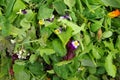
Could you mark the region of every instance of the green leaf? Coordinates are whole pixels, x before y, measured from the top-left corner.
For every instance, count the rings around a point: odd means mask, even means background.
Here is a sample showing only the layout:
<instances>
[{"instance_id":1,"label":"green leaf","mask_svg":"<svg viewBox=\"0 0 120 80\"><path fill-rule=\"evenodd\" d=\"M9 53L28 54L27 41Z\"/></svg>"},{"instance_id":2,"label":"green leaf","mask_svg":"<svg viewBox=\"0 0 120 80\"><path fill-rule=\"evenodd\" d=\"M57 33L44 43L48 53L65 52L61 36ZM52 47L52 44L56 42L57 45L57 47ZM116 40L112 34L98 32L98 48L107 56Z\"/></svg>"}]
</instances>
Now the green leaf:
<instances>
[{"instance_id":1,"label":"green leaf","mask_svg":"<svg viewBox=\"0 0 120 80\"><path fill-rule=\"evenodd\" d=\"M0 5L5 6L5 0L0 0Z\"/></svg>"},{"instance_id":2,"label":"green leaf","mask_svg":"<svg viewBox=\"0 0 120 80\"><path fill-rule=\"evenodd\" d=\"M27 0L29 1L36 2L34 3L42 2L42 0Z\"/></svg>"},{"instance_id":3,"label":"green leaf","mask_svg":"<svg viewBox=\"0 0 120 80\"><path fill-rule=\"evenodd\" d=\"M26 5L21 1L23 0L16 0L16 1L13 8L13 12L16 12L14 13L19 12L20 9L25 9Z\"/></svg>"},{"instance_id":4,"label":"green leaf","mask_svg":"<svg viewBox=\"0 0 120 80\"><path fill-rule=\"evenodd\" d=\"M38 19L46 19L51 17L53 12L53 9L48 8L46 5L41 5L43 6L40 6L38 13Z\"/></svg>"},{"instance_id":5,"label":"green leaf","mask_svg":"<svg viewBox=\"0 0 120 80\"><path fill-rule=\"evenodd\" d=\"M104 67L102 66L103 67L98 67L96 74L104 74L106 72Z\"/></svg>"},{"instance_id":6,"label":"green leaf","mask_svg":"<svg viewBox=\"0 0 120 80\"><path fill-rule=\"evenodd\" d=\"M87 79L88 80L99 80L96 76L92 75L89 75Z\"/></svg>"},{"instance_id":7,"label":"green leaf","mask_svg":"<svg viewBox=\"0 0 120 80\"><path fill-rule=\"evenodd\" d=\"M92 50L92 56L93 54L94 58L99 59L101 58L101 56L98 51L96 47L93 47Z\"/></svg>"},{"instance_id":8,"label":"green leaf","mask_svg":"<svg viewBox=\"0 0 120 80\"><path fill-rule=\"evenodd\" d=\"M28 30L30 27L30 22L26 20L28 19L25 18L21 20L20 25L21 25L23 30Z\"/></svg>"},{"instance_id":9,"label":"green leaf","mask_svg":"<svg viewBox=\"0 0 120 80\"><path fill-rule=\"evenodd\" d=\"M83 13L85 14L83 14L86 18L91 20L92 19L99 19L104 18L105 14L106 14L104 9L102 8L100 7L102 6L98 6L95 5L91 6L94 11L95 12L93 12L88 9L84 9Z\"/></svg>"},{"instance_id":10,"label":"green leaf","mask_svg":"<svg viewBox=\"0 0 120 80\"><path fill-rule=\"evenodd\" d=\"M15 21L13 20L16 20L16 17L19 15L15 14L21 10L22 10L26 8L26 6L23 2L22 0L16 0L13 7L13 10L9 18L7 19L9 19L11 23ZM17 19L18 19L18 18L17 17Z\"/></svg>"},{"instance_id":11,"label":"green leaf","mask_svg":"<svg viewBox=\"0 0 120 80\"><path fill-rule=\"evenodd\" d=\"M92 60L88 59L84 59L81 61L81 65L84 66L95 67L94 62L93 64Z\"/></svg>"},{"instance_id":12,"label":"green leaf","mask_svg":"<svg viewBox=\"0 0 120 80\"><path fill-rule=\"evenodd\" d=\"M58 14L63 15L65 15L65 11L67 8L63 1L59 0L55 0L57 1L53 2L53 5L55 9L58 13Z\"/></svg>"},{"instance_id":13,"label":"green leaf","mask_svg":"<svg viewBox=\"0 0 120 80\"><path fill-rule=\"evenodd\" d=\"M7 50L10 54L13 52L14 45L11 44L9 40L10 39L3 38L5 37L0 36L0 51L4 51L6 48ZM9 38L8 36L7 38Z\"/></svg>"},{"instance_id":14,"label":"green leaf","mask_svg":"<svg viewBox=\"0 0 120 80\"><path fill-rule=\"evenodd\" d=\"M81 14L83 12L83 8L82 1L80 0L76 0L76 10L77 8L80 12Z\"/></svg>"},{"instance_id":15,"label":"green leaf","mask_svg":"<svg viewBox=\"0 0 120 80\"><path fill-rule=\"evenodd\" d=\"M116 75L116 67L113 63L113 58L112 54L108 53L110 54L106 57L105 62L105 68L108 74L109 75L113 77L117 76Z\"/></svg>"},{"instance_id":16,"label":"green leaf","mask_svg":"<svg viewBox=\"0 0 120 80\"><path fill-rule=\"evenodd\" d=\"M41 56L43 57L45 55L50 55L55 53L56 52L52 49L48 48L39 48L38 51L39 51Z\"/></svg>"},{"instance_id":17,"label":"green leaf","mask_svg":"<svg viewBox=\"0 0 120 80\"><path fill-rule=\"evenodd\" d=\"M90 28L92 32L94 32L98 31L98 29L102 27L103 19L99 20L101 21L97 21L97 20L93 22L95 23L92 23Z\"/></svg>"},{"instance_id":18,"label":"green leaf","mask_svg":"<svg viewBox=\"0 0 120 80\"><path fill-rule=\"evenodd\" d=\"M62 61L57 63L54 65L60 66L68 64L72 62L73 61Z\"/></svg>"},{"instance_id":19,"label":"green leaf","mask_svg":"<svg viewBox=\"0 0 120 80\"><path fill-rule=\"evenodd\" d=\"M115 29L120 27L120 23L119 22L120 18L114 18L109 20L109 24L111 24L114 28L115 26ZM119 29L118 32L119 34Z\"/></svg>"},{"instance_id":20,"label":"green leaf","mask_svg":"<svg viewBox=\"0 0 120 80\"><path fill-rule=\"evenodd\" d=\"M64 0L64 2L71 10L72 8L72 6L73 8L76 2L76 0Z\"/></svg>"},{"instance_id":21,"label":"green leaf","mask_svg":"<svg viewBox=\"0 0 120 80\"><path fill-rule=\"evenodd\" d=\"M67 27L65 31L63 31L59 34L56 35L61 39L59 40L61 40L64 47L65 47L67 43L72 36L72 31L73 31L71 27Z\"/></svg>"},{"instance_id":22,"label":"green leaf","mask_svg":"<svg viewBox=\"0 0 120 80\"><path fill-rule=\"evenodd\" d=\"M78 79L75 75L75 77L71 77L66 80L79 80L79 77Z\"/></svg>"},{"instance_id":23,"label":"green leaf","mask_svg":"<svg viewBox=\"0 0 120 80\"><path fill-rule=\"evenodd\" d=\"M73 31L72 35L74 35L78 33L82 30L84 30L85 24L84 22L81 26L81 27L74 23L67 20L61 20L61 23L65 24L70 27L71 27Z\"/></svg>"},{"instance_id":24,"label":"green leaf","mask_svg":"<svg viewBox=\"0 0 120 80\"><path fill-rule=\"evenodd\" d=\"M25 64L27 64L23 61L18 60L14 62L16 63L13 65L13 71L16 73L20 73L18 72L24 71L25 67Z\"/></svg>"},{"instance_id":25,"label":"green leaf","mask_svg":"<svg viewBox=\"0 0 120 80\"><path fill-rule=\"evenodd\" d=\"M97 69L94 67L89 67L88 69L90 74L95 74Z\"/></svg>"},{"instance_id":26,"label":"green leaf","mask_svg":"<svg viewBox=\"0 0 120 80\"><path fill-rule=\"evenodd\" d=\"M83 1L91 12L94 12L93 8L91 6L88 1L89 0L83 0Z\"/></svg>"},{"instance_id":27,"label":"green leaf","mask_svg":"<svg viewBox=\"0 0 120 80\"><path fill-rule=\"evenodd\" d=\"M44 55L43 58L46 63L50 65L50 60L48 55Z\"/></svg>"},{"instance_id":28,"label":"green leaf","mask_svg":"<svg viewBox=\"0 0 120 80\"><path fill-rule=\"evenodd\" d=\"M102 2L99 0L88 0L89 4L91 4L95 5L95 4L97 5Z\"/></svg>"},{"instance_id":29,"label":"green leaf","mask_svg":"<svg viewBox=\"0 0 120 80\"><path fill-rule=\"evenodd\" d=\"M101 0L106 6L110 6L118 8L120 8L119 4L120 6L120 0L113 0L115 1L107 0Z\"/></svg>"},{"instance_id":30,"label":"green leaf","mask_svg":"<svg viewBox=\"0 0 120 80\"><path fill-rule=\"evenodd\" d=\"M22 71L18 73L15 73L15 80L22 80L20 79L25 80L30 80L30 74L24 71Z\"/></svg>"},{"instance_id":31,"label":"green leaf","mask_svg":"<svg viewBox=\"0 0 120 80\"><path fill-rule=\"evenodd\" d=\"M48 70L46 71L50 74L55 74L54 70Z\"/></svg>"},{"instance_id":32,"label":"green leaf","mask_svg":"<svg viewBox=\"0 0 120 80\"><path fill-rule=\"evenodd\" d=\"M76 13L72 11L70 13L71 19L72 17L73 22L76 22L77 20Z\"/></svg>"},{"instance_id":33,"label":"green leaf","mask_svg":"<svg viewBox=\"0 0 120 80\"><path fill-rule=\"evenodd\" d=\"M36 54L32 54L29 59L30 62L33 63L36 61L38 56Z\"/></svg>"},{"instance_id":34,"label":"green leaf","mask_svg":"<svg viewBox=\"0 0 120 80\"><path fill-rule=\"evenodd\" d=\"M2 16L2 11L0 9L0 16Z\"/></svg>"},{"instance_id":35,"label":"green leaf","mask_svg":"<svg viewBox=\"0 0 120 80\"><path fill-rule=\"evenodd\" d=\"M8 75L8 71L11 65L11 59L9 59L6 55L5 57L6 53L4 52L0 52L1 53L3 54L0 54L1 58L0 57L1 62L0 69L1 69L0 72L0 77L1 80L4 80L2 79L1 78L3 77L7 77L5 76Z\"/></svg>"},{"instance_id":36,"label":"green leaf","mask_svg":"<svg viewBox=\"0 0 120 80\"><path fill-rule=\"evenodd\" d=\"M84 33L84 44L87 45L91 42L90 35L88 33Z\"/></svg>"},{"instance_id":37,"label":"green leaf","mask_svg":"<svg viewBox=\"0 0 120 80\"><path fill-rule=\"evenodd\" d=\"M103 42L105 46L106 47L110 49L112 51L114 51L114 45L112 41L112 39L109 43L109 41L103 41Z\"/></svg>"},{"instance_id":38,"label":"green leaf","mask_svg":"<svg viewBox=\"0 0 120 80\"><path fill-rule=\"evenodd\" d=\"M9 28L10 24L8 21L5 21L2 26L2 35L5 36L11 35L9 34L10 32L10 26Z\"/></svg>"},{"instance_id":39,"label":"green leaf","mask_svg":"<svg viewBox=\"0 0 120 80\"><path fill-rule=\"evenodd\" d=\"M25 34L23 33L25 32L20 29L16 27L11 24L9 27L10 27L10 33L8 33L14 36L14 37L18 35L21 36L19 35Z\"/></svg>"},{"instance_id":40,"label":"green leaf","mask_svg":"<svg viewBox=\"0 0 120 80\"><path fill-rule=\"evenodd\" d=\"M81 60L81 65L84 66L92 67L96 67L96 66L92 60L88 55L85 55Z\"/></svg>"},{"instance_id":41,"label":"green leaf","mask_svg":"<svg viewBox=\"0 0 120 80\"><path fill-rule=\"evenodd\" d=\"M37 75L42 75L44 73L43 68L43 64L39 62L38 63L37 61L33 63L28 66L30 71L34 74Z\"/></svg>"},{"instance_id":42,"label":"green leaf","mask_svg":"<svg viewBox=\"0 0 120 80\"><path fill-rule=\"evenodd\" d=\"M50 38L49 37L52 33L53 32L49 29L51 28L45 27L41 29L41 36L43 36L45 38L44 36L46 36L46 38ZM53 24L53 26L54 26L54 25Z\"/></svg>"},{"instance_id":43,"label":"green leaf","mask_svg":"<svg viewBox=\"0 0 120 80\"><path fill-rule=\"evenodd\" d=\"M26 65L22 65L14 64L13 67L13 71L16 73L18 73L24 70L25 66Z\"/></svg>"},{"instance_id":44,"label":"green leaf","mask_svg":"<svg viewBox=\"0 0 120 80\"><path fill-rule=\"evenodd\" d=\"M16 0L9 0L6 8L6 11L5 15L7 18L11 15L14 4ZM18 1L19 1L20 0L18 0Z\"/></svg>"},{"instance_id":45,"label":"green leaf","mask_svg":"<svg viewBox=\"0 0 120 80\"><path fill-rule=\"evenodd\" d=\"M108 38L112 36L113 32L112 34L112 31L105 31L102 35L103 40L104 38Z\"/></svg>"},{"instance_id":46,"label":"green leaf","mask_svg":"<svg viewBox=\"0 0 120 80\"><path fill-rule=\"evenodd\" d=\"M47 43L48 39L52 33L52 32L48 27L45 27L41 28L40 32L41 36L40 41L39 41L41 46L43 47L47 46ZM49 42L48 41L48 43L49 43Z\"/></svg>"},{"instance_id":47,"label":"green leaf","mask_svg":"<svg viewBox=\"0 0 120 80\"><path fill-rule=\"evenodd\" d=\"M35 13L31 10L26 10L27 12L28 13L24 15L27 20L28 21L32 21L34 19L35 15Z\"/></svg>"},{"instance_id":48,"label":"green leaf","mask_svg":"<svg viewBox=\"0 0 120 80\"><path fill-rule=\"evenodd\" d=\"M115 44L115 48L119 49L120 51L120 34L117 39Z\"/></svg>"},{"instance_id":49,"label":"green leaf","mask_svg":"<svg viewBox=\"0 0 120 80\"><path fill-rule=\"evenodd\" d=\"M67 79L68 77L68 75L69 71L67 66L66 65L58 66L54 65L56 66L53 67L55 72L58 76L64 78L62 79Z\"/></svg>"},{"instance_id":50,"label":"green leaf","mask_svg":"<svg viewBox=\"0 0 120 80\"><path fill-rule=\"evenodd\" d=\"M60 40L56 39L57 40L53 40L52 43L54 49L57 54L57 55L61 56L65 56L65 55L67 51L66 52L66 47L65 49Z\"/></svg>"}]
</instances>

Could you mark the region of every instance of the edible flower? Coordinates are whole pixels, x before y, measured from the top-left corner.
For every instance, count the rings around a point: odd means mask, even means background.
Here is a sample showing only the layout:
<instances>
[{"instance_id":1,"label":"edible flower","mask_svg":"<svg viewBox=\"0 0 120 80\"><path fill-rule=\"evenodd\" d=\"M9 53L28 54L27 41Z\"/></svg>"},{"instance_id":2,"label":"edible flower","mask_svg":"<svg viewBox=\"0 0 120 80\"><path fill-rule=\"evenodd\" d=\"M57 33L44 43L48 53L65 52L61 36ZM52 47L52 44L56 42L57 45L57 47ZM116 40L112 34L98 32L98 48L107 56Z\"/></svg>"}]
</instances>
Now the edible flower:
<instances>
[{"instance_id":1,"label":"edible flower","mask_svg":"<svg viewBox=\"0 0 120 80\"><path fill-rule=\"evenodd\" d=\"M40 24L38 25L44 25L45 24L44 19L40 19L38 23Z\"/></svg>"},{"instance_id":2,"label":"edible flower","mask_svg":"<svg viewBox=\"0 0 120 80\"><path fill-rule=\"evenodd\" d=\"M68 50L73 51L78 48L79 44L80 46L79 41L75 40L77 41L69 41L66 47L67 47Z\"/></svg>"},{"instance_id":3,"label":"edible flower","mask_svg":"<svg viewBox=\"0 0 120 80\"><path fill-rule=\"evenodd\" d=\"M20 49L22 50L19 50L17 54L19 59L27 59L30 55L30 53L27 53L25 49Z\"/></svg>"},{"instance_id":4,"label":"edible flower","mask_svg":"<svg viewBox=\"0 0 120 80\"><path fill-rule=\"evenodd\" d=\"M40 19L38 23L40 24L38 25L43 25L47 22L53 22L54 20L54 16L53 14L51 18L41 19Z\"/></svg>"},{"instance_id":5,"label":"edible flower","mask_svg":"<svg viewBox=\"0 0 120 80\"><path fill-rule=\"evenodd\" d=\"M18 59L18 55L17 54L13 54L12 57L12 61L13 65L15 61L16 60Z\"/></svg>"},{"instance_id":6,"label":"edible flower","mask_svg":"<svg viewBox=\"0 0 120 80\"><path fill-rule=\"evenodd\" d=\"M114 18L120 16L120 11L117 9L113 11L108 13L108 15L109 17Z\"/></svg>"},{"instance_id":7,"label":"edible flower","mask_svg":"<svg viewBox=\"0 0 120 80\"><path fill-rule=\"evenodd\" d=\"M72 20L72 19L69 14L65 14L67 15L59 16L61 17L57 20L60 21L64 19L71 20Z\"/></svg>"},{"instance_id":8,"label":"edible flower","mask_svg":"<svg viewBox=\"0 0 120 80\"><path fill-rule=\"evenodd\" d=\"M51 16L53 17L45 19L45 21L52 22L53 22L54 18L54 15Z\"/></svg>"},{"instance_id":9,"label":"edible flower","mask_svg":"<svg viewBox=\"0 0 120 80\"><path fill-rule=\"evenodd\" d=\"M56 34L60 34L62 32L62 28L61 27L59 28L54 30L54 31Z\"/></svg>"},{"instance_id":10,"label":"edible flower","mask_svg":"<svg viewBox=\"0 0 120 80\"><path fill-rule=\"evenodd\" d=\"M70 60L75 57L75 53L73 52L78 48L79 44L80 46L79 41L75 40L75 41L70 40L67 44L66 46L67 50L67 54L62 58L65 60Z\"/></svg>"},{"instance_id":11,"label":"edible flower","mask_svg":"<svg viewBox=\"0 0 120 80\"><path fill-rule=\"evenodd\" d=\"M70 60L75 57L75 55L73 51L68 51L67 54L62 58L65 60Z\"/></svg>"},{"instance_id":12,"label":"edible flower","mask_svg":"<svg viewBox=\"0 0 120 80\"><path fill-rule=\"evenodd\" d=\"M15 13L18 14L26 14L27 13L26 9L20 9L19 12Z\"/></svg>"}]
</instances>

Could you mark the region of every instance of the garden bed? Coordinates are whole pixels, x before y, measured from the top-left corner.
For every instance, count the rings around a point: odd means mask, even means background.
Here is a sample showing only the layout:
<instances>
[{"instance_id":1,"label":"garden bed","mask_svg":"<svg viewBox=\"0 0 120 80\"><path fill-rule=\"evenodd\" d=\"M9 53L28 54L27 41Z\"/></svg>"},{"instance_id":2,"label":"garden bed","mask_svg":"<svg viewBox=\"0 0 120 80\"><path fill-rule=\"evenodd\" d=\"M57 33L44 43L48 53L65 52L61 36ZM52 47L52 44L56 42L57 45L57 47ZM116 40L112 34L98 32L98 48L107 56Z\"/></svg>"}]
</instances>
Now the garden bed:
<instances>
[{"instance_id":1,"label":"garden bed","mask_svg":"<svg viewBox=\"0 0 120 80\"><path fill-rule=\"evenodd\" d=\"M120 40L120 16L119 18L120 12L119 10L120 6L120 1L116 0L110 1L112 0L0 0L0 80L120 80Z\"/></svg>"}]
</instances>

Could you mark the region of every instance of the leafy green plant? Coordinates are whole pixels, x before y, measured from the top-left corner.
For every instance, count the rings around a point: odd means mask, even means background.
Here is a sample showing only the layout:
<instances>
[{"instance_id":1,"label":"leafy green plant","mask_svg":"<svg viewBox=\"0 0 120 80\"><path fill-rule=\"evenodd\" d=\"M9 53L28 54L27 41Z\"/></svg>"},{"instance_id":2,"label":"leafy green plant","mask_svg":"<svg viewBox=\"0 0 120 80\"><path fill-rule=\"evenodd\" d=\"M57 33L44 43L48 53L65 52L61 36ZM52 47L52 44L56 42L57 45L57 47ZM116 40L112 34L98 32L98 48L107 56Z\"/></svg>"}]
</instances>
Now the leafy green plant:
<instances>
[{"instance_id":1,"label":"leafy green plant","mask_svg":"<svg viewBox=\"0 0 120 80\"><path fill-rule=\"evenodd\" d=\"M119 9L120 1L116 0L110 1L112 0L0 0L0 80L40 80L120 80L120 61L119 63L120 55L120 22L119 24L120 17L120 13Z\"/></svg>"}]
</instances>

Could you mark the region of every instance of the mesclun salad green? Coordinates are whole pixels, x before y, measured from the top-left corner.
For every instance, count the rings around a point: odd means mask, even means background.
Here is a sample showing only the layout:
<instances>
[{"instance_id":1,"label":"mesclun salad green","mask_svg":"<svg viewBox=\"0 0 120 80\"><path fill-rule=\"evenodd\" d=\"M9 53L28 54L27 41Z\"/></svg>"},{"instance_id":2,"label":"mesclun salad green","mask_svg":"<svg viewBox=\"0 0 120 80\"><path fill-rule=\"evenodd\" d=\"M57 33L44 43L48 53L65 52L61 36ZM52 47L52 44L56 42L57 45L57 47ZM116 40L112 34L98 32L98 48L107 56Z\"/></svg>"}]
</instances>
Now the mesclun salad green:
<instances>
[{"instance_id":1,"label":"mesclun salad green","mask_svg":"<svg viewBox=\"0 0 120 80\"><path fill-rule=\"evenodd\" d=\"M0 0L0 80L58 80L120 80L120 40L120 22L119 24L120 16L119 18L120 12L120 1L116 0L110 1L112 0Z\"/></svg>"}]
</instances>

